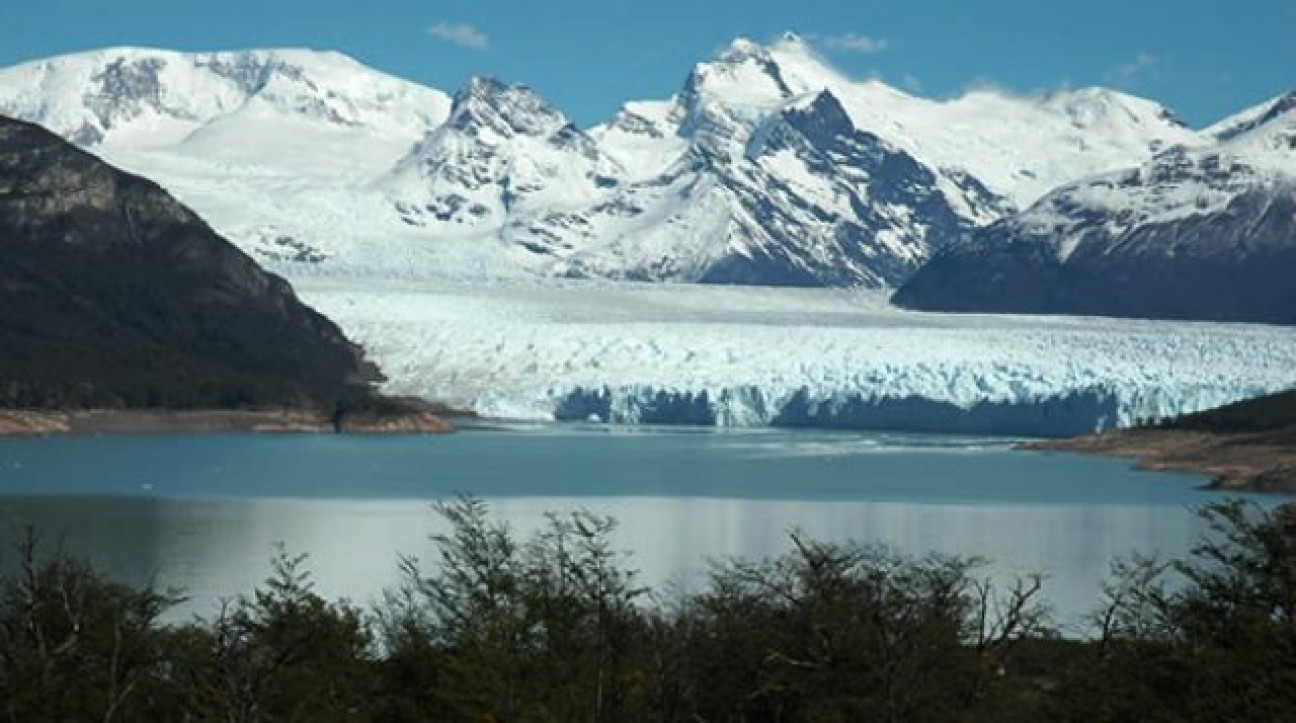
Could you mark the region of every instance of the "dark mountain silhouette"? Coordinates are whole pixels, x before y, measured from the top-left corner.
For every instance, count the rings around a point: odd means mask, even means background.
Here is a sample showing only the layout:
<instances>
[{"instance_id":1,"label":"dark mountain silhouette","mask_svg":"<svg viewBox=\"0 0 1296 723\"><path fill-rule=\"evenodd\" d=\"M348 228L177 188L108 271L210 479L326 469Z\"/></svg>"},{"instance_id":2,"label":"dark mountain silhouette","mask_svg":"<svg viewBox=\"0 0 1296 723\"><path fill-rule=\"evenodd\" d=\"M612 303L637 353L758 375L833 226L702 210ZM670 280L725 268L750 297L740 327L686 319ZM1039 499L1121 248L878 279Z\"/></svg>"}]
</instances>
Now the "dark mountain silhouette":
<instances>
[{"instance_id":1,"label":"dark mountain silhouette","mask_svg":"<svg viewBox=\"0 0 1296 723\"><path fill-rule=\"evenodd\" d=\"M299 301L286 281L267 273L156 184L114 168L38 126L0 117L0 407L39 409L116 408L237 408L308 407L326 410L373 402L369 384L379 378L377 370L334 324Z\"/></svg>"}]
</instances>

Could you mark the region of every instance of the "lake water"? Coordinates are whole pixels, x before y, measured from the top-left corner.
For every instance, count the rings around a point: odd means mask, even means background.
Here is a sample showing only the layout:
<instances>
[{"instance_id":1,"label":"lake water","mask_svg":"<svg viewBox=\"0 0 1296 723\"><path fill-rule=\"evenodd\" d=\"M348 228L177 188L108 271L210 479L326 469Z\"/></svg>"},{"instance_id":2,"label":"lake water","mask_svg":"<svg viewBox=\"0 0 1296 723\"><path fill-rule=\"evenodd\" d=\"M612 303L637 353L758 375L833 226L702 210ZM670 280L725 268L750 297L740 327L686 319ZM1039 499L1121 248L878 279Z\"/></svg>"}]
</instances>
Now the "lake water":
<instances>
[{"instance_id":1,"label":"lake water","mask_svg":"<svg viewBox=\"0 0 1296 723\"><path fill-rule=\"evenodd\" d=\"M123 580L184 587L191 599L181 613L208 613L218 598L248 591L265 575L275 542L309 555L320 593L366 603L397 580L398 554L431 555L427 536L444 528L429 503L467 492L487 500L494 512L524 534L538 525L546 512L588 509L620 520L616 539L646 583L697 583L714 557L775 555L788 549L786 532L798 528L817 539L883 542L915 554L935 551L994 559L993 574L1046 572L1048 595L1062 620L1077 620L1095 604L1111 558L1135 551L1182 555L1201 528L1190 509L1220 496L1197 489L1203 480L1189 476L1131 471L1122 460L1011 450L1007 440L943 436L775 431L704 431L551 426L494 431L467 431L444 437L251 436L0 439L0 524L10 537L26 522Z\"/></svg>"}]
</instances>

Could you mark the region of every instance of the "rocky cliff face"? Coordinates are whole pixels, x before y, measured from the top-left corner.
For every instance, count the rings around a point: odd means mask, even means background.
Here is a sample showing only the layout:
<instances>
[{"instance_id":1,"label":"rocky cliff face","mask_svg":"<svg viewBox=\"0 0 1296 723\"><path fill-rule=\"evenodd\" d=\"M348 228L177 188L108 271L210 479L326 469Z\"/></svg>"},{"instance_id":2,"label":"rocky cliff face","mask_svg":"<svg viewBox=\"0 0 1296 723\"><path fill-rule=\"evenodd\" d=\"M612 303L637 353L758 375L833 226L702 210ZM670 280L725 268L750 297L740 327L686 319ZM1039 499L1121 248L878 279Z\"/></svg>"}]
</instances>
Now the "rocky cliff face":
<instances>
[{"instance_id":1,"label":"rocky cliff face","mask_svg":"<svg viewBox=\"0 0 1296 723\"><path fill-rule=\"evenodd\" d=\"M35 408L102 407L213 407L330 406L365 397L378 372L331 322L299 302L286 282L269 274L211 230L199 217L151 182L117 170L35 125L0 117L0 375L0 406Z\"/></svg>"}]
</instances>

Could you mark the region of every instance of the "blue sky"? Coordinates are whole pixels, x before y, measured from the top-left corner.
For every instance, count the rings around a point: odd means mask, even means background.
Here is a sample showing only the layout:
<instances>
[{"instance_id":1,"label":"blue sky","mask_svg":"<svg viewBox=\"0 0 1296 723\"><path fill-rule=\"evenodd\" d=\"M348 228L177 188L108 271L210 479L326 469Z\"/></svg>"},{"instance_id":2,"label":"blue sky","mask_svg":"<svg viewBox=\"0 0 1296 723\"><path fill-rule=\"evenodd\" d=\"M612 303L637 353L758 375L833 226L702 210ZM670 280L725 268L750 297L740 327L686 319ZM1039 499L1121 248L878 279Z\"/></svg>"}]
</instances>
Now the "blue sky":
<instances>
[{"instance_id":1,"label":"blue sky","mask_svg":"<svg viewBox=\"0 0 1296 723\"><path fill-rule=\"evenodd\" d=\"M789 29L810 37L839 68L860 78L872 75L926 96L945 97L974 85L991 84L1022 92L1105 84L1162 101L1192 125L1200 125L1296 87L1296 0L1048 0L916 0L884 2L865 0L444 0L422 2L387 0L44 0L0 3L0 65L77 50L128 44L192 50L301 46L342 51L383 70L451 92L474 73L530 84L584 126L606 118L626 99L670 96L692 66L740 35L766 41Z\"/></svg>"}]
</instances>

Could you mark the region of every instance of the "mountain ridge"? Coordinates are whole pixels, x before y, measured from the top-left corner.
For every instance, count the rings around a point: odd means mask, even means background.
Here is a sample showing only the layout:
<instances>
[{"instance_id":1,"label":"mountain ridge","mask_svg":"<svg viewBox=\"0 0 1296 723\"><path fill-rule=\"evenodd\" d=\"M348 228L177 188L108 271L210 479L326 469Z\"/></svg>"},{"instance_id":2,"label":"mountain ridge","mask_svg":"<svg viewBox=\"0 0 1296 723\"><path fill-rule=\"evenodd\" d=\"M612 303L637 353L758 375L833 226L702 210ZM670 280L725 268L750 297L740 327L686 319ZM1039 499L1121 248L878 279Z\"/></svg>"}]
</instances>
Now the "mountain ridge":
<instances>
[{"instance_id":1,"label":"mountain ridge","mask_svg":"<svg viewBox=\"0 0 1296 723\"><path fill-rule=\"evenodd\" d=\"M340 52L294 48L252 49L192 53L125 45L31 61L0 70L0 89L10 89L8 96L0 95L0 109L10 114L20 108L23 88L45 101L28 119L86 147L112 142L122 123L141 122L144 131L160 136L163 141L176 141L175 136L225 115L238 112L259 99L302 114L317 113L341 125L360 125L383 107L383 96L390 94L389 103L400 107L390 120L435 123L442 121L450 100L440 91L423 87L367 67ZM355 93L371 103L327 103L351 73L371 85L369 94ZM402 89L414 99L398 98ZM425 111L417 110L420 103L428 105Z\"/></svg>"},{"instance_id":2,"label":"mountain ridge","mask_svg":"<svg viewBox=\"0 0 1296 723\"><path fill-rule=\"evenodd\" d=\"M1113 91L1092 88L1026 98L980 89L943 102L914 97L874 80L852 81L830 66L804 40L790 34L769 45L740 38L710 60L693 66L672 98L629 102L609 121L582 130L527 87L478 78L467 83L454 98L366 68L340 54L294 51L193 54L107 50L29 63L0 72L0 109L40 121L42 85L29 78L35 67L61 68L71 80L95 77L120 59L149 78L172 79L159 90L124 94L124 114L143 102L135 134L94 122L80 95L67 90L53 100L64 121L59 132L102 150L115 163L158 179L248 252L283 273L437 277L475 275L598 276L638 280L789 285L898 286L934 254L974 229L996 222L1060 183L1132 165L1165 148L1202 142L1161 105ZM229 108L186 132L150 129L151 99L185 95L187 84L205 84L211 57L269 76L283 92L234 97ZM810 109L825 131L840 136L837 148L824 136L775 154L765 142L768 132ZM494 95L469 114L463 110L478 92ZM396 88L385 107L369 86ZM200 79L181 82L178 67ZM813 105L826 96L836 107Z\"/></svg>"},{"instance_id":3,"label":"mountain ridge","mask_svg":"<svg viewBox=\"0 0 1296 723\"><path fill-rule=\"evenodd\" d=\"M1296 104L1290 94L1247 110L1216 127L1214 140L1192 148L1169 148L1136 168L1095 176L1060 187L1023 212L978 231L966 242L937 257L897 291L894 300L901 305L924 310L1108 315L1296 324L1296 289L1289 281L1296 273Z\"/></svg>"}]
</instances>

